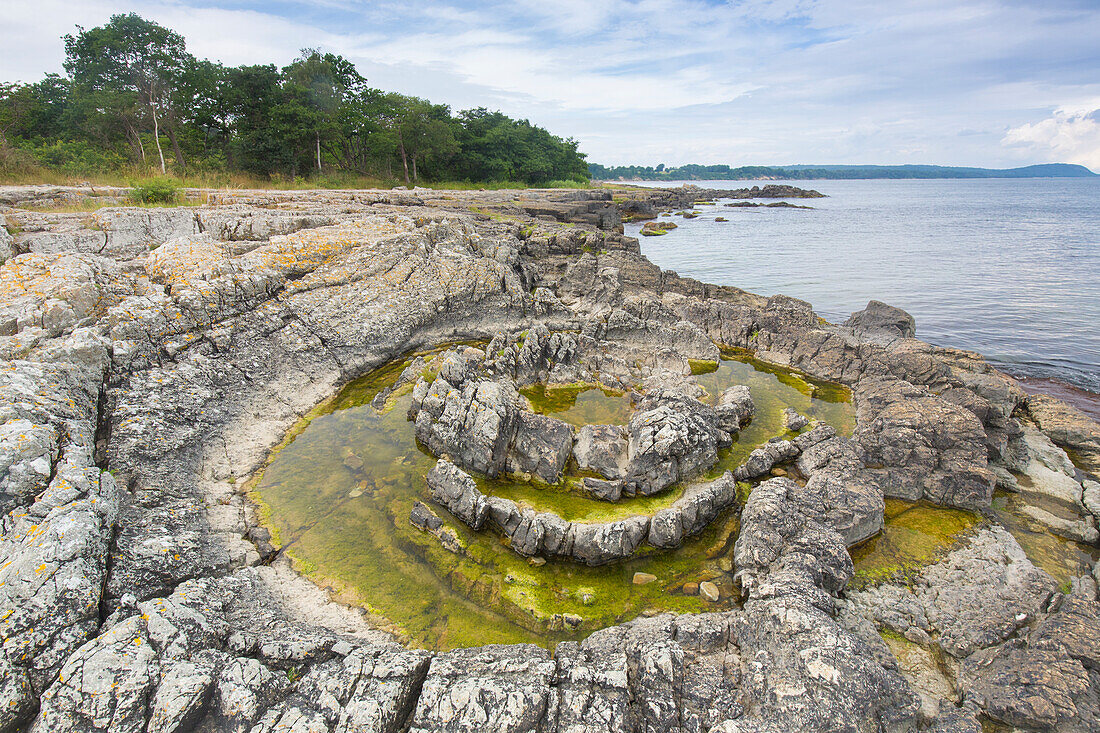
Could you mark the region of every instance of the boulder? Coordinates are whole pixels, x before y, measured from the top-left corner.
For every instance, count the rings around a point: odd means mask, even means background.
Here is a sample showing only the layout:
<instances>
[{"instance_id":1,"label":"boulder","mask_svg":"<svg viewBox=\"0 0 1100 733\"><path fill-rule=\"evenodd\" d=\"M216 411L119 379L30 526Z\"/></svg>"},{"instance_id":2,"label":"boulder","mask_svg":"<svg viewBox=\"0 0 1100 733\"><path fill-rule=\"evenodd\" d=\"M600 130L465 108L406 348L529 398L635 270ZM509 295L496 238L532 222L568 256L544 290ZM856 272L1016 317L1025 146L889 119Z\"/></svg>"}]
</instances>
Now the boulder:
<instances>
[{"instance_id":1,"label":"boulder","mask_svg":"<svg viewBox=\"0 0 1100 733\"><path fill-rule=\"evenodd\" d=\"M783 416L784 427L789 431L798 431L807 426L810 422L808 418L802 415L790 407L784 409Z\"/></svg>"},{"instance_id":2,"label":"boulder","mask_svg":"<svg viewBox=\"0 0 1100 733\"><path fill-rule=\"evenodd\" d=\"M718 400L715 410L717 417L716 425L720 429L730 433L738 432L754 415L755 408L749 388L744 385L735 385L723 391Z\"/></svg>"},{"instance_id":3,"label":"boulder","mask_svg":"<svg viewBox=\"0 0 1100 733\"><path fill-rule=\"evenodd\" d=\"M857 426L854 438L863 450L863 462L869 466L866 476L877 484L886 496L914 501L922 499L941 505L970 509L981 509L989 506L996 477L988 467L985 434L982 424L973 413L902 380L871 378L860 381L855 391Z\"/></svg>"},{"instance_id":4,"label":"boulder","mask_svg":"<svg viewBox=\"0 0 1100 733\"><path fill-rule=\"evenodd\" d=\"M598 499L611 502L618 502L622 496L623 488L623 482L621 479L609 480L603 480L590 477L585 477L582 481L582 485L586 491L594 497Z\"/></svg>"},{"instance_id":5,"label":"boulder","mask_svg":"<svg viewBox=\"0 0 1100 733\"><path fill-rule=\"evenodd\" d=\"M628 458L629 446L627 431L623 426L613 425L585 425L577 430L575 442L573 446L573 454L580 469L593 471L608 479L622 479Z\"/></svg>"},{"instance_id":6,"label":"boulder","mask_svg":"<svg viewBox=\"0 0 1100 733\"><path fill-rule=\"evenodd\" d=\"M446 455L458 465L495 477L505 469L509 448L520 420L520 396L510 384L490 381L468 381L460 388L452 386L441 374L431 385L415 417L416 438L437 456Z\"/></svg>"},{"instance_id":7,"label":"boulder","mask_svg":"<svg viewBox=\"0 0 1100 733\"><path fill-rule=\"evenodd\" d=\"M717 460L717 449L730 444L729 434L718 428L714 409L695 399L669 390L660 389L645 396L629 422L629 463L624 477L627 493L641 495L654 494L677 482L689 479L711 467Z\"/></svg>"},{"instance_id":8,"label":"boulder","mask_svg":"<svg viewBox=\"0 0 1100 733\"><path fill-rule=\"evenodd\" d=\"M738 481L743 481L762 476L768 473L778 464L792 460L799 455L799 450L793 442L785 440L773 440L753 450L745 461L735 469L734 475Z\"/></svg>"},{"instance_id":9,"label":"boulder","mask_svg":"<svg viewBox=\"0 0 1100 733\"><path fill-rule=\"evenodd\" d=\"M571 454L574 442L572 426L555 418L527 412L519 412L515 432L507 452L505 467L509 472L520 474L527 473L532 474L544 483L552 484L560 482L563 470Z\"/></svg>"},{"instance_id":10,"label":"boulder","mask_svg":"<svg viewBox=\"0 0 1100 733\"><path fill-rule=\"evenodd\" d=\"M431 497L472 528L476 530L481 528L489 511L485 496L478 490L472 478L447 460L440 459L429 473L425 476Z\"/></svg>"},{"instance_id":11,"label":"boulder","mask_svg":"<svg viewBox=\"0 0 1100 733\"><path fill-rule=\"evenodd\" d=\"M687 487L684 495L669 507L657 511L650 521L648 543L659 548L672 548L680 546L685 539L703 530L723 511L733 506L738 498L738 487L731 473L727 471L721 478L709 483Z\"/></svg>"},{"instance_id":12,"label":"boulder","mask_svg":"<svg viewBox=\"0 0 1100 733\"><path fill-rule=\"evenodd\" d=\"M600 524L589 524L574 522L571 526L573 536L572 557L577 561L593 566L604 564L631 556L641 545L647 536L649 521L647 517L635 516L621 520Z\"/></svg>"},{"instance_id":13,"label":"boulder","mask_svg":"<svg viewBox=\"0 0 1100 733\"><path fill-rule=\"evenodd\" d=\"M900 309L872 299L865 309L852 314L850 318L844 324L859 333L882 334L898 338L913 338L915 334L915 320L910 314Z\"/></svg>"}]
</instances>

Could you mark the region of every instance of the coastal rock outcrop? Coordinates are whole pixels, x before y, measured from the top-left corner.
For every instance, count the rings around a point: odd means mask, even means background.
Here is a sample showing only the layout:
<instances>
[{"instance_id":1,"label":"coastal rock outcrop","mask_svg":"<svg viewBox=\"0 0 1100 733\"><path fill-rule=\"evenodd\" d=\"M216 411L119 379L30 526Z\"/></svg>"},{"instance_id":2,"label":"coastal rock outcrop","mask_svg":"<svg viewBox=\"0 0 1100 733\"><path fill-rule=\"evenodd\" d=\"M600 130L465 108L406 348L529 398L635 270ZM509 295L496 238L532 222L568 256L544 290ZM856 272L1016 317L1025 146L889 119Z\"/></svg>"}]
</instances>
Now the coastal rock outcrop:
<instances>
[{"instance_id":1,"label":"coastal rock outcrop","mask_svg":"<svg viewBox=\"0 0 1100 733\"><path fill-rule=\"evenodd\" d=\"M852 314L844 325L849 327L858 333L873 334L879 333L900 338L913 338L915 334L915 319L906 311L872 299L864 310Z\"/></svg>"},{"instance_id":2,"label":"coastal rock outcrop","mask_svg":"<svg viewBox=\"0 0 1100 733\"><path fill-rule=\"evenodd\" d=\"M839 326L821 322L805 302L705 284L661 270L639 255L636 242L615 232L621 208L609 190L554 193L416 192L217 191L202 206L157 210L115 208L96 217L102 230L82 224L86 216L7 209L26 226L5 244L12 254L0 266L0 501L0 731L290 730L743 731L952 729L984 720L1025 729L1088 730L1097 728L1096 585L1078 577L1068 595L992 520L910 585L849 589L854 567L847 548L879 531L885 495L984 510L998 469L1016 470L1027 419L1056 444L1090 460L1095 429L1058 403L1027 397L975 355L919 343L898 315ZM714 559L734 569L744 603L718 613L645 616L555 646L501 645L441 652L407 648L294 571L246 499L244 484L289 429L346 383L411 350L468 339L491 342L486 350L453 347L439 365L422 363L409 374L421 442L453 460L437 462L426 483L433 498L464 522L501 533L516 552L597 564L671 547L744 501L734 552ZM743 389L721 395L714 407L692 391L693 362L718 360L718 343L852 387L858 407L851 439L814 427L776 447L792 476L739 486L733 474L688 487L682 497L654 514L601 523L570 522L484 493L464 470L526 473L552 483L572 455L629 493L697 475L753 410ZM583 381L625 390L643 385L638 411L653 420L586 432L529 410L516 386ZM952 691L933 718L879 634L883 628L947 659ZM12 207L87 196L75 190L4 190L0 203ZM707 197L690 190L635 195L657 210L661 203ZM415 520L432 532L439 517L422 510ZM1098 503L1082 486L1083 512ZM393 521L409 522L411 501Z\"/></svg>"},{"instance_id":3,"label":"coastal rock outcrop","mask_svg":"<svg viewBox=\"0 0 1100 733\"><path fill-rule=\"evenodd\" d=\"M885 496L915 501L922 499L941 505L977 509L989 506L996 477L988 467L985 431L981 422L973 413L906 381L894 379L871 378L862 380L856 387L857 425L855 439L862 449L864 462L870 467L864 474L877 483Z\"/></svg>"}]
</instances>

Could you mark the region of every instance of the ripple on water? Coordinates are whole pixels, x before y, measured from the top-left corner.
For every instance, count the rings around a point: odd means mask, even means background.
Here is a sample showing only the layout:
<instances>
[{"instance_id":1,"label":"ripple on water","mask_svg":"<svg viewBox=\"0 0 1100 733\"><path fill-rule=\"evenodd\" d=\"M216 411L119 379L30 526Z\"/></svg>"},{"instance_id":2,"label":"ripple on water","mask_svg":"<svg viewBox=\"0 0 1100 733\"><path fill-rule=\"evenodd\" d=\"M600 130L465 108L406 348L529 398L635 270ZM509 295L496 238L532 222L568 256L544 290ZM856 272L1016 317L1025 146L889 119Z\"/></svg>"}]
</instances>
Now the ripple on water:
<instances>
[{"instance_id":1,"label":"ripple on water","mask_svg":"<svg viewBox=\"0 0 1100 733\"><path fill-rule=\"evenodd\" d=\"M739 516L732 510L719 517L709 528L674 551L646 550L630 560L596 568L554 560L538 567L515 554L492 531L474 532L441 509L436 510L466 546L462 557L444 550L436 539L413 528L408 519L414 502L428 497L424 477L436 460L419 448L406 415L411 399L407 388L391 396L381 411L369 404L379 391L392 384L410 359L401 359L354 382L292 429L257 481L252 492L275 539L304 574L337 590L342 599L368 609L415 645L437 649L492 643L531 642L548 645L644 614L667 611L696 612L731 607L737 601L729 560L737 533ZM849 433L854 419L845 391L760 363L743 354L728 354L712 372L697 377L713 402L728 385L748 384L757 406L756 417L742 432L736 445L722 455L717 473L740 462L754 446L783 431L781 411L787 405ZM682 486L652 497L639 497L615 504L594 500L571 489L575 476L560 486L538 486L517 481L478 479L483 491L506 497L541 511L554 511L570 520L597 521L653 512L680 497ZM626 421L630 410L627 396L578 384L565 396L554 389L524 390L536 409L578 420ZM685 582L714 581L723 593L718 606L681 591ZM585 620L578 632L562 631L554 614L576 614ZM635 572L653 573L659 580L636 587L631 581Z\"/></svg>"}]
</instances>

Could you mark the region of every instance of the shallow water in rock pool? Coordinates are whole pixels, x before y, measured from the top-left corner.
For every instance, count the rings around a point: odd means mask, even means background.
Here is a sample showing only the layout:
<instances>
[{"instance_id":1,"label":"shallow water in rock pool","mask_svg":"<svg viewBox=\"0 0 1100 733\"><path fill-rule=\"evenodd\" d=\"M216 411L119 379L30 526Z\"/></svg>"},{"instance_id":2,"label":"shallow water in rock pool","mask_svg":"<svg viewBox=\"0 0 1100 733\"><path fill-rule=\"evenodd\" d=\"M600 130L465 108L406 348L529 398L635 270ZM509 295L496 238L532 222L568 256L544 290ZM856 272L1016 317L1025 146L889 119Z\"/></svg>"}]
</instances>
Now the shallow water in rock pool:
<instances>
[{"instance_id":1,"label":"shallow water in rock pool","mask_svg":"<svg viewBox=\"0 0 1100 733\"><path fill-rule=\"evenodd\" d=\"M291 431L255 484L253 494L277 543L283 546L299 570L321 584L332 586L343 600L364 607L376 616L375 621L402 634L412 644L436 650L489 643L533 642L548 646L639 615L663 611L696 612L732 607L737 600L729 564L738 527L738 513L729 510L704 531L673 551L644 550L631 560L595 568L560 560L538 566L513 553L492 531L474 532L436 506L437 512L466 545L464 557L447 552L435 538L414 528L408 520L414 501L427 498L424 476L436 461L416 445L412 424L405 418L410 400L407 388L392 395L382 411L369 404L381 389L393 383L409 360L403 358L364 377L315 410ZM713 404L723 389L738 383L751 387L757 414L709 475L737 466L758 443L783 432L781 409L789 406L849 434L855 422L847 389L818 382L739 354L729 354L697 378ZM580 477L570 475L561 486L538 486L517 481L477 479L482 490L572 520L593 522L651 513L674 502L684 492L681 485L656 496L628 499L615 504L594 500L575 490ZM580 425L592 420L626 423L631 411L629 396L592 386L524 389L533 409ZM682 592L684 583L713 580L723 596L716 605ZM577 631L564 631L559 614L575 614L585 619ZM635 572L653 573L658 579L642 586L631 583Z\"/></svg>"},{"instance_id":2,"label":"shallow water in rock pool","mask_svg":"<svg viewBox=\"0 0 1100 733\"><path fill-rule=\"evenodd\" d=\"M851 587L860 588L886 581L903 581L923 566L936 561L960 544L970 531L983 524L983 517L968 511L887 498L884 531L851 550L856 572ZM1033 564L1050 574L1059 584L1067 584L1075 576L1087 575L1100 554L1096 549L1055 535L1022 511L1022 506L1030 504L1072 520L1079 517L1056 503L1033 494L1013 494L997 491L992 504L993 518L1012 534Z\"/></svg>"}]
</instances>

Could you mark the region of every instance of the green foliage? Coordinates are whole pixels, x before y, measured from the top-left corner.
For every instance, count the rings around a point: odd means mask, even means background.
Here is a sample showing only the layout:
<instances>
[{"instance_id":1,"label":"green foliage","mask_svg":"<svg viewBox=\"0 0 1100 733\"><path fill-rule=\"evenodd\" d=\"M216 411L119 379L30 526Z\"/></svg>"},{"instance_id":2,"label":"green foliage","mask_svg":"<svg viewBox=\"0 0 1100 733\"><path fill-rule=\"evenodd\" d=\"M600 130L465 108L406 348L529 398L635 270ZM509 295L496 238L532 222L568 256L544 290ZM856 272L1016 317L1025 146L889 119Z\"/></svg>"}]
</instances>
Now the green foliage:
<instances>
[{"instance_id":1,"label":"green foliage","mask_svg":"<svg viewBox=\"0 0 1100 733\"><path fill-rule=\"evenodd\" d=\"M949 166L919 165L880 166L873 165L783 166L741 166L689 164L677 167L655 166L605 166L591 162L588 166L590 176L597 180L800 180L823 179L907 179L990 178L1073 177L1090 177L1096 175L1083 166L1070 164L1047 164L1008 169L993 169Z\"/></svg>"},{"instance_id":2,"label":"green foliage","mask_svg":"<svg viewBox=\"0 0 1100 733\"><path fill-rule=\"evenodd\" d=\"M152 178L139 183L135 183L129 195L131 199L138 203L144 204L163 203L176 203L180 198L181 194L179 181L169 178Z\"/></svg>"},{"instance_id":3,"label":"green foliage","mask_svg":"<svg viewBox=\"0 0 1100 733\"><path fill-rule=\"evenodd\" d=\"M589 172L575 140L558 138L540 127L483 108L454 113L445 105L372 88L348 59L309 48L282 70L271 64L229 68L188 54L183 36L132 13L113 15L105 25L64 36L67 78L49 74L35 84L0 84L0 149L15 147L29 152L35 164L80 177L102 172L171 173L178 177L246 174L280 185L331 185L365 178L415 185L424 181L493 184L586 187ZM16 155L0 161L0 174L9 178L32 174Z\"/></svg>"},{"instance_id":4,"label":"green foliage","mask_svg":"<svg viewBox=\"0 0 1100 733\"><path fill-rule=\"evenodd\" d=\"M126 163L126 158L113 150L100 148L86 141L79 140L75 141L55 140L50 142L26 143L23 147L40 165L72 175L78 175L89 172L99 173L117 170Z\"/></svg>"},{"instance_id":5,"label":"green foliage","mask_svg":"<svg viewBox=\"0 0 1100 733\"><path fill-rule=\"evenodd\" d=\"M542 185L546 188L556 188L587 189L591 187L590 181L586 179L582 180L572 179L567 180L555 180L547 181Z\"/></svg>"}]
</instances>

